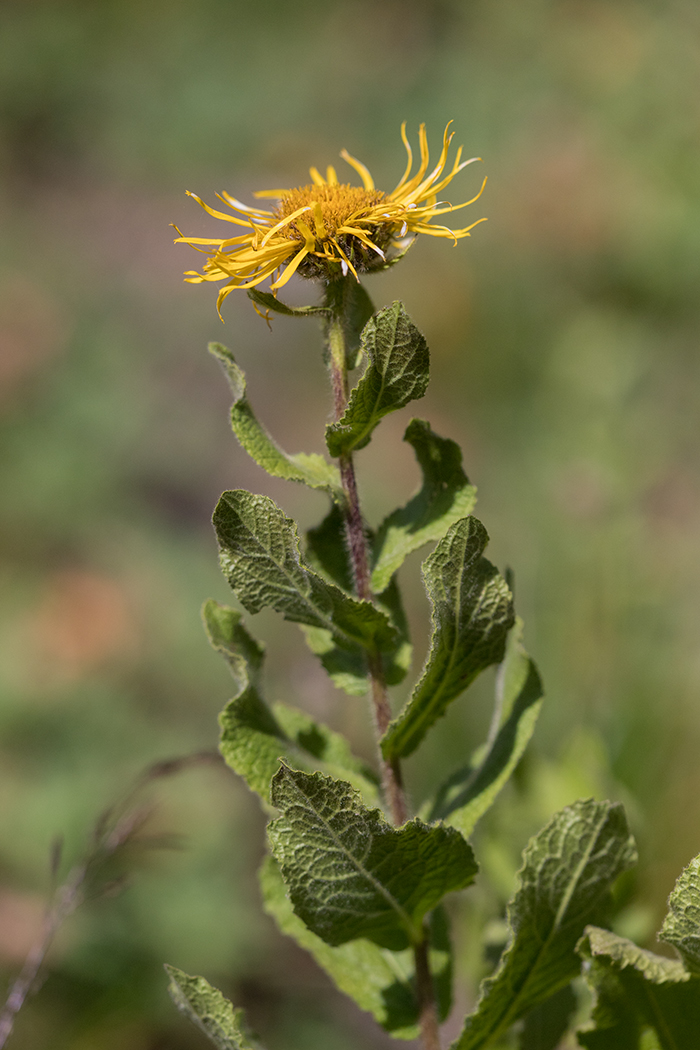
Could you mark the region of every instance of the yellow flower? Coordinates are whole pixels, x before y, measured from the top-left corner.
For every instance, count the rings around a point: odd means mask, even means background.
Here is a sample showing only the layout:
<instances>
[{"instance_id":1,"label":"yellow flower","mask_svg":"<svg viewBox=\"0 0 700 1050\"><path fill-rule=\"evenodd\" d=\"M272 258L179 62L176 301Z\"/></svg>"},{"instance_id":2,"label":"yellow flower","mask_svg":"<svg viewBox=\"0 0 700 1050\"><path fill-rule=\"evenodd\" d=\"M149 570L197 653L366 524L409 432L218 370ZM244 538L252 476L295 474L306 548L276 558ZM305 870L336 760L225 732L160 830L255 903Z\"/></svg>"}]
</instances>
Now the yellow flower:
<instances>
[{"instance_id":1,"label":"yellow flower","mask_svg":"<svg viewBox=\"0 0 700 1050\"><path fill-rule=\"evenodd\" d=\"M376 189L368 168L343 150L340 155L361 176L362 187L339 182L334 167L328 166L325 179L316 168L310 168L311 183L299 188L261 191L253 195L258 198L274 198L277 202L271 210L247 206L225 192L216 196L231 208L231 215L212 208L193 193L189 193L211 216L245 229L241 235L228 238L186 237L180 234L175 243L187 243L208 256L202 272L187 271L184 278L191 283L227 281L218 294L217 310L230 292L237 288L250 289L273 277L270 287L273 292L287 283L294 273L327 281L352 273L357 279L359 274L385 268L403 255L418 233L456 240L470 235L470 230L484 218L460 230L433 223L433 219L468 206L480 197L486 178L475 198L456 206L437 198L459 171L479 158L461 161L462 147L458 149L452 168L447 172L447 155L453 135L446 126L439 163L428 175L429 155L425 125L421 125L419 134L421 159L417 172L411 176L413 157L403 124L401 134L408 156L407 168L397 187L389 194Z\"/></svg>"}]
</instances>

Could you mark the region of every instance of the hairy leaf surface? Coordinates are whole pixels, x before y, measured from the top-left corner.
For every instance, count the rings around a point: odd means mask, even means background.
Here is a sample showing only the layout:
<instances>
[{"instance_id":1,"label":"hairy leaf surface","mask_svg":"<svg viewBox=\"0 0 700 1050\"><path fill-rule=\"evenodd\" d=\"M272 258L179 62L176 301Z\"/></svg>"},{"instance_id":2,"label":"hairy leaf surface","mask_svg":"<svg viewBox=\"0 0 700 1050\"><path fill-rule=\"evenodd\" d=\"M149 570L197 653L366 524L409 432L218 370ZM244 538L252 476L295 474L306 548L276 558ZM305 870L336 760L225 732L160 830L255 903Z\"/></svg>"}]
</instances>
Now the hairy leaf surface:
<instances>
[{"instance_id":1,"label":"hairy leaf surface","mask_svg":"<svg viewBox=\"0 0 700 1050\"><path fill-rule=\"evenodd\" d=\"M336 500L342 502L343 498L341 482L337 467L318 454L301 453L290 455L283 451L256 418L247 397L245 374L238 366L230 350L218 343L212 343L209 347L210 352L219 360L226 374L234 399L231 411L232 429L240 444L256 463L272 476L301 483L316 489L324 489Z\"/></svg>"},{"instance_id":2,"label":"hairy leaf surface","mask_svg":"<svg viewBox=\"0 0 700 1050\"><path fill-rule=\"evenodd\" d=\"M262 1050L261 1046L248 1032L245 1024L243 1010L234 1008L229 1000L202 977L189 975L167 964L165 968L170 978L169 991L175 1004L210 1040L220 1050Z\"/></svg>"},{"instance_id":3,"label":"hairy leaf surface","mask_svg":"<svg viewBox=\"0 0 700 1050\"><path fill-rule=\"evenodd\" d=\"M413 448L423 475L422 487L407 504L387 517L378 530L373 546L374 552L371 584L374 591L381 594L392 576L410 553L428 543L440 539L452 524L471 513L476 501L476 489L470 483L462 467L462 452L456 443L435 434L428 423L420 419L412 419L403 437Z\"/></svg>"},{"instance_id":4,"label":"hairy leaf surface","mask_svg":"<svg viewBox=\"0 0 700 1050\"><path fill-rule=\"evenodd\" d=\"M579 953L589 964L585 972L596 998L591 1024L578 1033L579 1042L592 1050L639 1050L650 1045L644 1035L646 1029L653 1029L662 1050L696 1050L700 1028L700 979L690 974L679 961L672 960L642 949L630 941L607 930L590 925L578 946Z\"/></svg>"},{"instance_id":5,"label":"hairy leaf surface","mask_svg":"<svg viewBox=\"0 0 700 1050\"><path fill-rule=\"evenodd\" d=\"M378 802L377 780L372 771L352 755L347 740L302 712L282 704L268 706L261 693L260 678L264 650L243 627L240 613L209 599L203 607L203 618L211 643L226 659L239 689L220 715L221 736L220 750L227 763L265 803L269 803L270 783L282 757L295 766L314 769L321 767L326 772L347 778L370 805Z\"/></svg>"},{"instance_id":6,"label":"hairy leaf surface","mask_svg":"<svg viewBox=\"0 0 700 1050\"><path fill-rule=\"evenodd\" d=\"M416 819L397 829L387 823L379 810L366 808L350 784L318 774L310 775L282 766L272 781L271 799L282 815L267 827L273 853L286 883L295 912L315 934L331 945L339 945L364 936L382 947L399 951L422 939L421 920L448 893L471 884L478 869L470 846L456 830L439 826L429 826Z\"/></svg>"},{"instance_id":7,"label":"hairy leaf surface","mask_svg":"<svg viewBox=\"0 0 700 1050\"><path fill-rule=\"evenodd\" d=\"M412 948L393 953L362 937L333 948L311 931L295 913L277 864L272 857L266 857L260 872L260 879L265 909L275 920L281 931L307 950L341 990L374 1016L378 1023L396 1038L413 1039L417 1037L419 1009L415 993L414 959ZM451 952L444 913L438 907L431 918L431 936L430 963L439 1003L441 1021L448 1015L451 999Z\"/></svg>"},{"instance_id":8,"label":"hairy leaf surface","mask_svg":"<svg viewBox=\"0 0 700 1050\"><path fill-rule=\"evenodd\" d=\"M408 756L416 749L432 724L443 715L451 702L464 691L483 669L503 659L507 634L514 621L512 598L509 588L494 566L482 556L489 538L485 529L477 519L468 516L455 523L423 565L424 580L432 608L433 630L430 649L422 675L403 711L390 725L381 741L382 752L387 759Z\"/></svg>"},{"instance_id":9,"label":"hairy leaf surface","mask_svg":"<svg viewBox=\"0 0 700 1050\"><path fill-rule=\"evenodd\" d=\"M470 836L477 822L494 802L499 792L511 776L531 737L542 705L542 683L535 665L522 646L522 620L518 617L508 636L505 658L499 669L496 684L496 702L491 732L481 757L450 776L439 789L428 817L430 821L441 819L458 828L465 837Z\"/></svg>"},{"instance_id":10,"label":"hairy leaf surface","mask_svg":"<svg viewBox=\"0 0 700 1050\"><path fill-rule=\"evenodd\" d=\"M688 865L679 877L669 898L669 910L659 935L659 939L673 946L680 954L688 970L692 973L700 975L700 857L696 857Z\"/></svg>"},{"instance_id":11,"label":"hairy leaf surface","mask_svg":"<svg viewBox=\"0 0 700 1050\"><path fill-rule=\"evenodd\" d=\"M268 605L291 621L327 632L331 645L318 654L330 672L335 670L334 662L342 664L350 653L352 666L369 650L392 653L397 648L397 633L387 615L368 602L354 599L316 573L301 560L296 526L271 499L239 489L222 494L213 517L219 541L221 566L234 592L248 611L254 613Z\"/></svg>"},{"instance_id":12,"label":"hairy leaf surface","mask_svg":"<svg viewBox=\"0 0 700 1050\"><path fill-rule=\"evenodd\" d=\"M320 524L307 532L306 554L311 566L346 592L352 592L353 584L345 538L344 518L339 507L333 503L329 512ZM317 655L326 656L324 665L336 685L352 695L362 695L370 688L366 661L361 653L355 654L339 651L333 652L334 642L331 634L323 629L306 627L305 633L309 646ZM411 664L412 652L408 625L396 580L392 579L375 599L378 605L388 616L397 633L393 648L382 652L385 681L389 685L398 684L405 676Z\"/></svg>"},{"instance_id":13,"label":"hairy leaf surface","mask_svg":"<svg viewBox=\"0 0 700 1050\"><path fill-rule=\"evenodd\" d=\"M358 384L352 391L345 412L339 421L326 427L326 440L330 454L335 457L365 447L371 439L372 432L386 414L403 407L411 401L424 396L429 378L429 353L426 341L410 319L399 301L381 310L366 323L361 335L361 349L367 356L369 364Z\"/></svg>"},{"instance_id":14,"label":"hairy leaf surface","mask_svg":"<svg viewBox=\"0 0 700 1050\"><path fill-rule=\"evenodd\" d=\"M476 1011L468 1017L462 1034L453 1046L455 1050L474 1050L487 1046L504 1034L513 1023L574 978L581 967L575 948L585 926L605 919L610 902L610 888L613 881L636 861L636 852L621 804L583 800L561 810L527 846L519 879L520 886L507 911L513 937L493 976L483 981Z\"/></svg>"}]
</instances>

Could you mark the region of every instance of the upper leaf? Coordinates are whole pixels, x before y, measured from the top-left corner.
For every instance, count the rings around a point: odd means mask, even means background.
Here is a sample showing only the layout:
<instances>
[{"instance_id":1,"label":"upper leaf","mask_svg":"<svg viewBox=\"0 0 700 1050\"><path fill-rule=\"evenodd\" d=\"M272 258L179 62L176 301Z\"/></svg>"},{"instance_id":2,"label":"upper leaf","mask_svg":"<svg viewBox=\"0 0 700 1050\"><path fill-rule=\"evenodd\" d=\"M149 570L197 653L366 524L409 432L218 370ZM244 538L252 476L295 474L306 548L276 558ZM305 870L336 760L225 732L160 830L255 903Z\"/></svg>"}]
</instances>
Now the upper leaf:
<instances>
[{"instance_id":1,"label":"upper leaf","mask_svg":"<svg viewBox=\"0 0 700 1050\"><path fill-rule=\"evenodd\" d=\"M491 731L482 756L478 762L470 763L450 776L438 790L428 820L442 819L459 829L466 838L470 836L477 822L490 807L516 767L532 735L542 704L542 683L534 663L521 645L522 619L516 618L515 624L509 633L504 661L500 667L496 682L496 703Z\"/></svg>"},{"instance_id":2,"label":"upper leaf","mask_svg":"<svg viewBox=\"0 0 700 1050\"><path fill-rule=\"evenodd\" d=\"M588 964L585 970L587 979L597 997L590 1025L577 1034L580 1044L593 1050L639 1050L650 1045L644 1034L649 1027L656 1033L658 1046L664 1050L696 1050L700 1028L700 980L690 975L681 962L665 958L640 948L632 942L607 930L589 925L577 949Z\"/></svg>"},{"instance_id":3,"label":"upper leaf","mask_svg":"<svg viewBox=\"0 0 700 1050\"><path fill-rule=\"evenodd\" d=\"M381 310L366 323L361 335L361 347L369 359L369 364L358 384L353 390L342 419L326 427L326 440L330 454L335 457L362 448L368 444L374 429L385 415L424 395L429 381L429 352L425 339L409 318L400 302L396 302L391 306Z\"/></svg>"},{"instance_id":4,"label":"upper leaf","mask_svg":"<svg viewBox=\"0 0 700 1050\"><path fill-rule=\"evenodd\" d=\"M556 1050L562 1045L561 1041L569 1029L572 1017L577 1007L577 999L571 985L566 985L532 1010L525 1016L519 1035L518 1050Z\"/></svg>"},{"instance_id":5,"label":"upper leaf","mask_svg":"<svg viewBox=\"0 0 700 1050\"><path fill-rule=\"evenodd\" d=\"M241 489L223 493L215 510L213 519L219 542L221 565L231 587L247 610L254 613L268 605L289 620L329 632L335 648L350 652L354 656L366 650L391 651L395 648L397 633L386 615L368 602L354 599L324 579L301 561L296 526L271 499Z\"/></svg>"},{"instance_id":6,"label":"upper leaf","mask_svg":"<svg viewBox=\"0 0 700 1050\"><path fill-rule=\"evenodd\" d=\"M659 938L677 949L689 971L695 974L700 974L700 857L695 857L680 875L669 898L669 910L660 933Z\"/></svg>"},{"instance_id":7,"label":"upper leaf","mask_svg":"<svg viewBox=\"0 0 700 1050\"><path fill-rule=\"evenodd\" d=\"M295 913L276 862L268 855L259 874L265 910L273 917L282 932L291 937L315 959L341 990L374 1016L378 1023L396 1038L413 1039L418 1035L419 1008L415 993L414 956L411 948L398 952L391 952L364 938L333 947L314 934ZM430 963L439 1002L441 1021L449 1013L450 991L451 952L442 908L432 913Z\"/></svg>"},{"instance_id":8,"label":"upper leaf","mask_svg":"<svg viewBox=\"0 0 700 1050\"><path fill-rule=\"evenodd\" d=\"M325 771L344 775L368 802L376 804L378 797L376 777L364 764L352 755L347 740L302 712L281 704L274 705L272 709L265 703L260 691L260 673L264 650L248 633L241 623L241 614L210 599L203 607L203 618L211 643L227 660L239 690L220 715L221 734L220 749L227 764L268 804L270 783L282 756L295 765L315 769L321 766Z\"/></svg>"},{"instance_id":9,"label":"upper leaf","mask_svg":"<svg viewBox=\"0 0 700 1050\"><path fill-rule=\"evenodd\" d=\"M203 604L201 612L203 623L211 646L224 657L239 689L239 695L249 687L257 687L265 655L265 646L252 637L242 623L241 613L213 599L209 599Z\"/></svg>"},{"instance_id":10,"label":"upper leaf","mask_svg":"<svg viewBox=\"0 0 700 1050\"><path fill-rule=\"evenodd\" d=\"M621 804L584 800L562 810L530 842L524 853L524 863L519 875L520 886L507 911L513 937L494 975L483 982L476 1010L467 1020L462 1034L453 1046L453 1050L476 1050L491 1044L517 1020L570 981L581 968L574 948L586 924L604 920L610 903L610 886L615 879L636 861L636 852Z\"/></svg>"},{"instance_id":11,"label":"upper leaf","mask_svg":"<svg viewBox=\"0 0 700 1050\"><path fill-rule=\"evenodd\" d=\"M287 886L295 912L315 934L331 945L339 945L363 936L384 947L398 951L422 940L422 918L449 892L469 886L478 869L470 846L456 830L438 826L429 826L416 819L395 830L377 810L366 808L350 784L317 774L308 775L282 766L272 781L271 799L282 815L267 827L273 852Z\"/></svg>"},{"instance_id":12,"label":"upper leaf","mask_svg":"<svg viewBox=\"0 0 700 1050\"><path fill-rule=\"evenodd\" d=\"M403 711L390 725L381 741L382 752L387 759L407 756L415 750L432 724L445 713L448 706L486 667L503 659L507 633L514 621L512 598L509 588L494 566L481 555L489 539L483 525L474 517L466 517L454 524L423 565L424 582L432 605L433 632L430 649L422 675Z\"/></svg>"},{"instance_id":13,"label":"upper leaf","mask_svg":"<svg viewBox=\"0 0 700 1050\"><path fill-rule=\"evenodd\" d=\"M437 436L425 420L412 419L403 437L413 448L423 475L422 487L403 508L398 509L386 518L378 530L374 544L374 563L371 582L373 590L378 593L384 590L394 572L399 568L408 554L427 543L438 540L453 523L471 513L476 501L476 489L470 483L462 468L462 452L455 442Z\"/></svg>"},{"instance_id":14,"label":"upper leaf","mask_svg":"<svg viewBox=\"0 0 700 1050\"><path fill-rule=\"evenodd\" d=\"M256 419L247 397L245 374L236 363L230 350L218 343L210 343L209 350L220 362L227 376L234 399L231 411L231 422L233 431L241 445L254 461L270 475L287 480L299 482L316 489L325 489L336 500L342 503L343 497L340 477L336 466L317 453L289 455L281 449L263 426Z\"/></svg>"},{"instance_id":15,"label":"upper leaf","mask_svg":"<svg viewBox=\"0 0 700 1050\"><path fill-rule=\"evenodd\" d=\"M327 316L328 312L327 306L315 306L291 307L280 301L273 293L263 292L256 288L251 288L247 290L248 297L257 305L261 306L266 310L271 310L282 315L299 317L318 316Z\"/></svg>"},{"instance_id":16,"label":"upper leaf","mask_svg":"<svg viewBox=\"0 0 700 1050\"><path fill-rule=\"evenodd\" d=\"M229 1000L213 987L202 977L190 976L166 963L165 968L170 978L169 991L175 1004L210 1040L220 1050L262 1050L260 1044L250 1035L245 1026L243 1010L234 1008Z\"/></svg>"}]
</instances>

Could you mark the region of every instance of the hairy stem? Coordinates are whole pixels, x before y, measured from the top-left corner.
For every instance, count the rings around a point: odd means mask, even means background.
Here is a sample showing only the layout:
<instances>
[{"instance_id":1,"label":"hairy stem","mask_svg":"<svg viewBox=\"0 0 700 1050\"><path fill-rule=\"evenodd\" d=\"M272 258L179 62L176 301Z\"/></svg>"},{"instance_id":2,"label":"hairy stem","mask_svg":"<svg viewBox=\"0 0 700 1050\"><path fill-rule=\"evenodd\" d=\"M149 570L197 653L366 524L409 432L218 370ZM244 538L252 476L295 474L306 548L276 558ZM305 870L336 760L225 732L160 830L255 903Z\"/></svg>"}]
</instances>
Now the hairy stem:
<instances>
[{"instance_id":1,"label":"hairy stem","mask_svg":"<svg viewBox=\"0 0 700 1050\"><path fill-rule=\"evenodd\" d=\"M428 930L424 927L424 940L414 948L414 953L416 980L416 992L420 1007L419 1023L421 1032L421 1036L425 1050L440 1050L439 1025L434 984L429 966L429 957Z\"/></svg>"},{"instance_id":2,"label":"hairy stem","mask_svg":"<svg viewBox=\"0 0 700 1050\"><path fill-rule=\"evenodd\" d=\"M356 592L360 599L372 601L374 597L371 589L368 547L361 512L352 454L346 453L339 457L339 466L345 501L344 513L346 534ZM334 414L336 422L344 414L348 399L347 354L343 311L336 304L342 301L342 296L332 298L329 291L327 300L331 308L327 329L328 360L334 401ZM419 1006L419 1022L424 1050L440 1050L438 1018L434 987L428 959L428 932L426 928L423 941L414 948L416 976L416 990ZM408 813L399 760L386 761L380 753L382 779L385 796L395 825L402 825L407 819ZM370 653L368 659L375 724L378 738L383 735L391 719L391 714L381 656L377 653Z\"/></svg>"}]
</instances>

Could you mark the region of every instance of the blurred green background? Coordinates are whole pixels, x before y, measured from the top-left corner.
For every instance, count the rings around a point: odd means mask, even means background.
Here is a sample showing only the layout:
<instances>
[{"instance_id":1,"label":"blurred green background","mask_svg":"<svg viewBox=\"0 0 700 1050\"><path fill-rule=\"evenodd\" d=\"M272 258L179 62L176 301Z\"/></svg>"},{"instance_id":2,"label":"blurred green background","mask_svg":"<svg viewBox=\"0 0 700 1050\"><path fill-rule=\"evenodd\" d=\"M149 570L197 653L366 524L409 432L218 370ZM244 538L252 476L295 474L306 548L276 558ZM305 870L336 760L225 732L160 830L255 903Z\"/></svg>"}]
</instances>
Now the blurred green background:
<instances>
[{"instance_id":1,"label":"blurred green background","mask_svg":"<svg viewBox=\"0 0 700 1050\"><path fill-rule=\"evenodd\" d=\"M526 838L556 808L584 793L624 799L640 842L642 862L620 922L644 941L653 934L676 874L700 848L700 480L698 323L700 319L700 12L693 0L257 0L99 0L5 0L0 9L0 397L1 425L0 963L9 981L36 933L48 888L51 839L65 836L64 873L85 847L96 818L150 761L216 745L216 715L229 695L227 672L207 646L197 615L203 598L230 598L218 571L209 515L222 488L241 486L268 493L308 527L325 513L323 497L268 478L240 452L227 426L229 392L205 344L216 338L236 351L258 413L289 451L320 449L330 406L314 323L276 317L270 333L242 293L230 296L218 321L213 287L181 284L198 257L171 241L170 221L196 236L207 224L186 188L211 201L221 188L248 202L254 189L305 183L309 165L335 164L342 146L369 165L380 188L393 189L404 167L399 125L406 119L413 143L424 120L434 149L449 118L467 154L485 158L450 187L452 202L472 196L485 170L488 189L468 215L490 219L456 247L424 237L395 269L366 281L377 306L401 297L433 348L433 383L416 412L462 445L497 564L514 568L527 646L539 662L549 697L531 752L479 836L490 888L474 891L458 925L458 1002L465 1008L485 967L466 923L497 920ZM382 1047L389 1044L260 913L254 875L263 847L263 822L252 799L227 771L204 766L155 785L149 832L178 837L181 849L145 850L120 895L88 904L64 928L51 954L45 984L20 1016L11 1045L20 1050L184 1050L205 1045L168 1004L162 962L204 974L236 998L271 1047ZM364 703L332 691L293 627L261 613L250 626L269 646L268 691L352 734L359 752L373 754ZM357 465L369 518L375 523L416 487L417 471L401 438L409 413L386 420ZM487 681L447 717L406 773L416 800L478 743L489 716ZM402 571L421 667L427 614L414 559ZM287 298L308 302L315 287L295 285Z\"/></svg>"}]
</instances>

